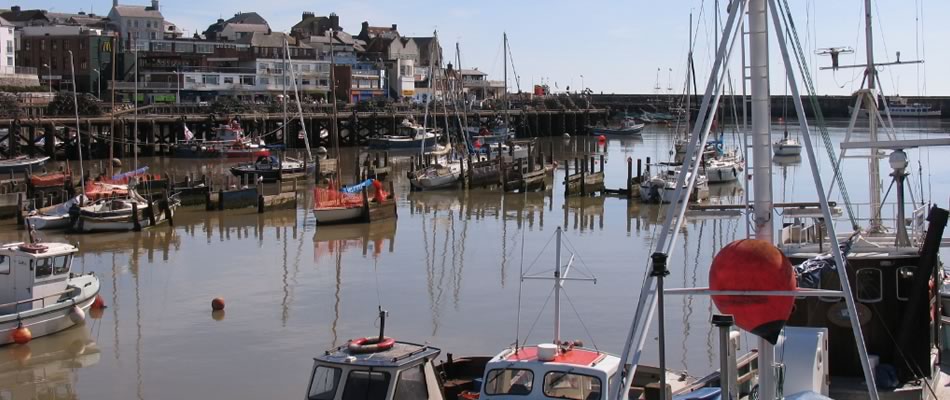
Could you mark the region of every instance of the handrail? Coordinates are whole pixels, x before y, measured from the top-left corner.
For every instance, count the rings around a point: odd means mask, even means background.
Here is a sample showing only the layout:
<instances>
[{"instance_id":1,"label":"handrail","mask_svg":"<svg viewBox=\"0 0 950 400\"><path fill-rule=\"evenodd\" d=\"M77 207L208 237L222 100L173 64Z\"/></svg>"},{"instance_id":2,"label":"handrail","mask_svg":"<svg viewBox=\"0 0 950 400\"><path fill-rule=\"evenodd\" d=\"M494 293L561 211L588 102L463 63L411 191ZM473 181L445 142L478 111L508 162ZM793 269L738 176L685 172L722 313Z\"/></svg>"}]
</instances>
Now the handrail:
<instances>
[{"instance_id":1,"label":"handrail","mask_svg":"<svg viewBox=\"0 0 950 400\"><path fill-rule=\"evenodd\" d=\"M73 292L77 289L81 290L81 288L73 287L74 288L55 293L39 298L34 298L28 299L2 304L0 304L0 308L12 306L18 306L22 304L30 303L34 302L38 300L43 301L43 307L47 306L45 305L45 299L50 297L57 296Z\"/></svg>"}]
</instances>

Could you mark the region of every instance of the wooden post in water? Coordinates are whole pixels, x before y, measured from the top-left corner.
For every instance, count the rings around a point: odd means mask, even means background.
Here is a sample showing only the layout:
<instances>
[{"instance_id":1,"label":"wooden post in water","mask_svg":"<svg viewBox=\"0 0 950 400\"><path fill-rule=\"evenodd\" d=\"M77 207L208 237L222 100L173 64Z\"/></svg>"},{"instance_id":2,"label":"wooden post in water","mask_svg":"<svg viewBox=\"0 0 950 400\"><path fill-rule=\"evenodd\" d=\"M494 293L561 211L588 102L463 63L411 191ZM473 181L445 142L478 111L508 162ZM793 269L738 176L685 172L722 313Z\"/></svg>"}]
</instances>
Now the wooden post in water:
<instances>
[{"instance_id":1,"label":"wooden post in water","mask_svg":"<svg viewBox=\"0 0 950 400\"><path fill-rule=\"evenodd\" d=\"M581 170L580 179L580 193L581 195L585 195L587 194L586 187L586 177L588 173L587 166L587 162L585 161Z\"/></svg>"},{"instance_id":2,"label":"wooden post in water","mask_svg":"<svg viewBox=\"0 0 950 400\"><path fill-rule=\"evenodd\" d=\"M224 209L224 195L223 197L224 190L219 188L218 196L218 200L217 207L219 211L223 211Z\"/></svg>"},{"instance_id":3,"label":"wooden post in water","mask_svg":"<svg viewBox=\"0 0 950 400\"><path fill-rule=\"evenodd\" d=\"M138 203L133 201L132 206L132 212L131 216L133 227L133 231L137 231L135 232L141 231L141 225L138 216Z\"/></svg>"},{"instance_id":4,"label":"wooden post in water","mask_svg":"<svg viewBox=\"0 0 950 400\"><path fill-rule=\"evenodd\" d=\"M564 196L567 197L570 195L568 190L569 186L570 166L570 161L565 159L564 164ZM566 214L567 207L564 207ZM566 227L566 222L565 225Z\"/></svg>"},{"instance_id":5,"label":"wooden post in water","mask_svg":"<svg viewBox=\"0 0 950 400\"><path fill-rule=\"evenodd\" d=\"M258 198L257 197L258 202L257 206L258 210L257 210L259 214L264 213L265 206L264 185L262 180L258 182L257 186ZM278 183L279 187L282 187L282 184L279 180Z\"/></svg>"},{"instance_id":6,"label":"wooden post in water","mask_svg":"<svg viewBox=\"0 0 950 400\"><path fill-rule=\"evenodd\" d=\"M632 163L632 158L628 157L627 162L627 167L626 190L626 194L628 198L632 198L632 170L633 172ZM639 169L639 159L638 161L638 171Z\"/></svg>"}]
</instances>

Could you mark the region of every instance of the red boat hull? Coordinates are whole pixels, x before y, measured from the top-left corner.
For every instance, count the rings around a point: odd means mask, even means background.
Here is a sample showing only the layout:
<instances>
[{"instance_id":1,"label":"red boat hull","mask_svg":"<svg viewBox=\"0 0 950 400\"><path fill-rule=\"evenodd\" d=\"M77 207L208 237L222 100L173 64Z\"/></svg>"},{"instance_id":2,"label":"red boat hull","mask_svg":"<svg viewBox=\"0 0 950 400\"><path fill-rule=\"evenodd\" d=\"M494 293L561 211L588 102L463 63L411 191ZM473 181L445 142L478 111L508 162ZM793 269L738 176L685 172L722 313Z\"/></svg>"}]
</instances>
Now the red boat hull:
<instances>
[{"instance_id":1,"label":"red boat hull","mask_svg":"<svg viewBox=\"0 0 950 400\"><path fill-rule=\"evenodd\" d=\"M269 149L243 149L239 150L233 149L223 150L225 157L230 158L256 158L262 156L266 157L271 155L271 154Z\"/></svg>"}]
</instances>

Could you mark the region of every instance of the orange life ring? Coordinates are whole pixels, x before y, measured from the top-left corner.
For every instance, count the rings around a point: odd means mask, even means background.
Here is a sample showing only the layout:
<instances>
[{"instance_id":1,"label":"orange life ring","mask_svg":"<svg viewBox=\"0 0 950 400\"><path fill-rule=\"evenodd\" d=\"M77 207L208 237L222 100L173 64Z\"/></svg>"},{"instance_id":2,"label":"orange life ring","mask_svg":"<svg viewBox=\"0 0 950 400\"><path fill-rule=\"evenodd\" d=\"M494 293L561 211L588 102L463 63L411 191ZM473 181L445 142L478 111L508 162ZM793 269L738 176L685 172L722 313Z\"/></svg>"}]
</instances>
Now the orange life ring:
<instances>
[{"instance_id":1,"label":"orange life ring","mask_svg":"<svg viewBox=\"0 0 950 400\"><path fill-rule=\"evenodd\" d=\"M381 338L377 337L368 338L364 337L364 338L353 339L348 344L348 350L353 353L361 354L368 353L374 353L391 349L395 343L395 339L388 337Z\"/></svg>"}]
</instances>

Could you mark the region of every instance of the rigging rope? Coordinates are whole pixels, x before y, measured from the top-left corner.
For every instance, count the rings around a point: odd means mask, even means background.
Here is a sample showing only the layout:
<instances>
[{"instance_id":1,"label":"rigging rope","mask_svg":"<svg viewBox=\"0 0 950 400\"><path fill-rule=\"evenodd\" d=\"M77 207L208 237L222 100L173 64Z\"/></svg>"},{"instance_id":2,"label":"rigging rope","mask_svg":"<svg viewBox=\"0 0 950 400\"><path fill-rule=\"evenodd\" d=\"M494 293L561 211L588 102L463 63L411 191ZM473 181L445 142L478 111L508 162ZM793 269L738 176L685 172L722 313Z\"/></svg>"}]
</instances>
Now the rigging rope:
<instances>
[{"instance_id":1,"label":"rigging rope","mask_svg":"<svg viewBox=\"0 0 950 400\"><path fill-rule=\"evenodd\" d=\"M817 95L811 75L807 68L807 64L787 0L781 0L785 13L780 13L788 33L788 37L792 39L792 46L796 53L796 59L814 115L825 149L833 167L841 196L846 208L853 229L858 229L859 227L847 189L840 168L840 162L837 158ZM808 118L803 115L798 118ZM817 159L812 161L817 163Z\"/></svg>"}]
</instances>

